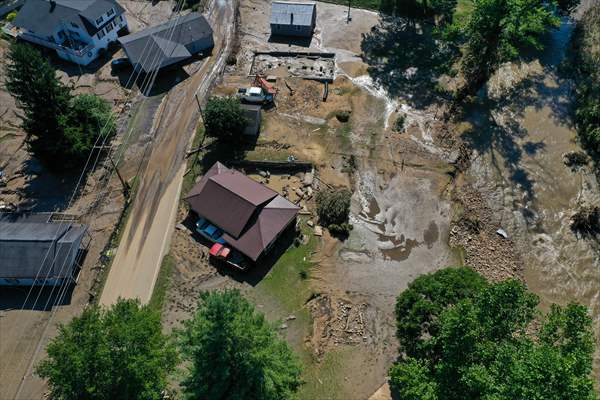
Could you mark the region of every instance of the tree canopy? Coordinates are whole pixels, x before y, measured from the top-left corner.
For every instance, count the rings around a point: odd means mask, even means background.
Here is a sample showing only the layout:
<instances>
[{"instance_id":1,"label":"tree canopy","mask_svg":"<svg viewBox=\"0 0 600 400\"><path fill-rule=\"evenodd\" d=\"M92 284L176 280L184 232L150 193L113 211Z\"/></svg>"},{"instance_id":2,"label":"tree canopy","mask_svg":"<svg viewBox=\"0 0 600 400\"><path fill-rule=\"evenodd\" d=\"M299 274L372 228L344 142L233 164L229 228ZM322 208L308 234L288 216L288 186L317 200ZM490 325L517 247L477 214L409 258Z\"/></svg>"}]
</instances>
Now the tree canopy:
<instances>
[{"instance_id":1,"label":"tree canopy","mask_svg":"<svg viewBox=\"0 0 600 400\"><path fill-rule=\"evenodd\" d=\"M27 144L34 155L56 169L80 164L86 160L95 142L99 135L113 135L116 126L110 115L110 107L105 101L94 95L83 95L73 96L70 88L64 85L56 76L56 71L42 55L39 51L28 44L15 43L10 46L6 67L6 87L24 113L22 126L28 136Z\"/></svg>"},{"instance_id":2,"label":"tree canopy","mask_svg":"<svg viewBox=\"0 0 600 400\"><path fill-rule=\"evenodd\" d=\"M80 317L75 317L69 324L61 326L58 335L47 347L48 358L40 363L36 369L38 375L48 379L52 398L59 400L71 400L162 399L161 393L167 385L167 377L174 369L177 363L177 352L174 344L163 334L159 314L145 306L140 307L139 302L131 300L119 300L111 309L102 309L97 306L87 308Z\"/></svg>"},{"instance_id":3,"label":"tree canopy","mask_svg":"<svg viewBox=\"0 0 600 400\"><path fill-rule=\"evenodd\" d=\"M208 101L203 114L205 129L208 136L216 137L231 140L240 140L247 123L245 115L240 103L239 99L232 97L220 97L212 96Z\"/></svg>"},{"instance_id":4,"label":"tree canopy","mask_svg":"<svg viewBox=\"0 0 600 400\"><path fill-rule=\"evenodd\" d=\"M301 384L301 371L298 360L285 342L277 336L275 329L267 323L263 315L255 311L252 305L236 290L227 290L220 292L207 292L202 294L198 310L192 319L185 322L185 327L180 334L182 352L190 364L187 376L183 383L184 392L189 399L204 399L287 400L295 393Z\"/></svg>"},{"instance_id":5,"label":"tree canopy","mask_svg":"<svg viewBox=\"0 0 600 400\"><path fill-rule=\"evenodd\" d=\"M573 36L574 52L573 68L577 81L575 107L575 121L579 135L588 146L596 152L600 151L600 4L597 3L589 8L578 23Z\"/></svg>"},{"instance_id":6,"label":"tree canopy","mask_svg":"<svg viewBox=\"0 0 600 400\"><path fill-rule=\"evenodd\" d=\"M552 1L546 3L539 0L473 0L473 10L467 21L461 29L465 42L461 70L466 82L464 93L474 94L487 80L501 63L519 58L524 49L534 49L541 50L543 46L540 40L541 35L559 26L560 20L554 12L554 5Z\"/></svg>"},{"instance_id":7,"label":"tree canopy","mask_svg":"<svg viewBox=\"0 0 600 400\"><path fill-rule=\"evenodd\" d=\"M585 307L573 303L563 308L554 304L548 314L542 316L537 310L538 298L527 290L523 284L514 280L491 284L466 269L458 269L451 272L447 270L420 277L399 296L397 305L398 331L402 354L399 360L390 370L390 381L402 399L454 400L463 399L549 399L596 400L591 374L594 345L590 318ZM533 323L536 316L542 320L538 329Z\"/></svg>"}]
</instances>

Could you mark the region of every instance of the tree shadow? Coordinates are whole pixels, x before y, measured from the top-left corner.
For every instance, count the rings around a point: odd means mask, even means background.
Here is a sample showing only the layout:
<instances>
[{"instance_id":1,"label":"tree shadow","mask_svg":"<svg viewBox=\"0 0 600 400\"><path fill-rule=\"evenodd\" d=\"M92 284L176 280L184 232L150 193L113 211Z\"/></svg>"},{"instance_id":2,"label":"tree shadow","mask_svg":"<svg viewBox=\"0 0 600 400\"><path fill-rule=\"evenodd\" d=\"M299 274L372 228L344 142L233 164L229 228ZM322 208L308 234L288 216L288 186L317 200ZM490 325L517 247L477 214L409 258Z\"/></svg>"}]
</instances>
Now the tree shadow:
<instances>
[{"instance_id":1,"label":"tree shadow","mask_svg":"<svg viewBox=\"0 0 600 400\"><path fill-rule=\"evenodd\" d=\"M373 27L369 33L363 34L361 46L363 60L368 66L368 73L373 78L374 82L382 87L393 97L403 97L412 107L421 108L450 98L448 93L443 92L438 84L438 80L442 75L450 73L453 62L458 54L457 49L451 46L444 46L441 41L435 39L435 27L427 23L416 23L404 17L383 16L379 25Z\"/></svg>"},{"instance_id":2,"label":"tree shadow","mask_svg":"<svg viewBox=\"0 0 600 400\"><path fill-rule=\"evenodd\" d=\"M78 196L84 185L76 186L80 179L80 175L81 171L77 169L67 169L61 168L61 165L51 165L43 164L35 158L31 157L24 163L22 171L24 175L29 176L25 184L16 190L22 200L18 205L20 211L43 212L49 212L67 209L72 196ZM84 182L89 172L89 170L83 172L82 182ZM74 188L77 188L77 192L73 194ZM56 160L55 163L60 163L60 160Z\"/></svg>"}]
</instances>

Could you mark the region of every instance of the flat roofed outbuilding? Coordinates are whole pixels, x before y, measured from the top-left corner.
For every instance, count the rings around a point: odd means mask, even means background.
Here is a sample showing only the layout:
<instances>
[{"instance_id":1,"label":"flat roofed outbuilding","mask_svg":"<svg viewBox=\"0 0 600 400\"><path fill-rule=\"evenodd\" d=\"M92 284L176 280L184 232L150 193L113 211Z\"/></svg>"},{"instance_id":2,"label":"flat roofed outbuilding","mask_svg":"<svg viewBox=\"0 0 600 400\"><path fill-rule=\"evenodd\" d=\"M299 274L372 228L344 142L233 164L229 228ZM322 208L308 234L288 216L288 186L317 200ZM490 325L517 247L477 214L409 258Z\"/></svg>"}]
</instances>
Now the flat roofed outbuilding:
<instances>
[{"instance_id":1,"label":"flat roofed outbuilding","mask_svg":"<svg viewBox=\"0 0 600 400\"><path fill-rule=\"evenodd\" d=\"M230 169L217 161L190 192L186 199L194 212L210 221L225 232L223 237L230 246L255 261L270 248L275 241L295 219L299 211L299 207L290 202L271 189L249 178L240 172Z\"/></svg>"},{"instance_id":2,"label":"flat roofed outbuilding","mask_svg":"<svg viewBox=\"0 0 600 400\"><path fill-rule=\"evenodd\" d=\"M310 37L312 36L316 23L316 13L317 15L316 3L295 2L273 1L271 9L270 25L272 35L287 36Z\"/></svg>"},{"instance_id":3,"label":"flat roofed outbuilding","mask_svg":"<svg viewBox=\"0 0 600 400\"><path fill-rule=\"evenodd\" d=\"M195 11L186 15L120 38L119 41L123 47L126 54L133 66L147 73L154 71L187 59L200 52L214 48L213 31L205 17Z\"/></svg>"},{"instance_id":4,"label":"flat roofed outbuilding","mask_svg":"<svg viewBox=\"0 0 600 400\"><path fill-rule=\"evenodd\" d=\"M87 226L78 224L64 223L24 222L6 222L0 221L0 280L6 281L11 280L23 281L42 280L54 281L72 277L75 264Z\"/></svg>"}]
</instances>

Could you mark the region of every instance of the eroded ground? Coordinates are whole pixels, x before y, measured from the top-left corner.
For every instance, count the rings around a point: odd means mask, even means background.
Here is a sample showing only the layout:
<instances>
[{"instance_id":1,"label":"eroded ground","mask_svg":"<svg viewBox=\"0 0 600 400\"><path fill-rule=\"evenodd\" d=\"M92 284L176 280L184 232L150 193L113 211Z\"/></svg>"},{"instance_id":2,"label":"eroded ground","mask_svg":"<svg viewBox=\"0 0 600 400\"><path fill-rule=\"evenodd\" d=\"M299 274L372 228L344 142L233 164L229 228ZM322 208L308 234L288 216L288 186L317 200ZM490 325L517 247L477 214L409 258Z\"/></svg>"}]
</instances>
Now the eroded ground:
<instances>
[{"instance_id":1,"label":"eroded ground","mask_svg":"<svg viewBox=\"0 0 600 400\"><path fill-rule=\"evenodd\" d=\"M300 217L299 226L303 234L302 244L297 247L290 241L283 241L280 259L269 261L246 274L235 273L208 263L207 250L191 232L193 223L184 204L180 208L178 219L183 225L175 232L170 253L174 260L175 272L165 305L163 318L168 329L176 327L193 312L200 291L236 286L244 291L271 320L278 321L282 333L298 352L306 366L305 380L300 397L306 399L367 399L386 382L387 370L397 355L393 309L396 296L418 275L461 262L458 256L447 246L451 221L450 178L450 158L436 145L437 125L432 112L403 108L401 101L388 98L385 92L375 88L359 56L361 35L378 22L377 15L353 9L353 21L346 26L346 8L319 3L319 24L310 46L291 46L295 51L333 51L338 55L336 77L330 85L327 100L323 101L324 83L290 77L283 71L275 69L277 94L276 107L263 111L263 122L258 143L237 157L253 160L285 160L290 156L314 163L318 177L315 190L346 187L353 192L351 218L354 228L348 239L343 242L328 235L316 236L312 226L316 219L313 200L299 202L311 213ZM253 50L288 50L289 46L269 38L267 21L269 6L268 1L248 0L241 3L240 49L236 66L230 68L214 94L229 95L252 82L248 75ZM204 154L201 161L206 169L216 160L229 161L233 154L213 149ZM391 128L398 112L407 114L406 130L394 133ZM288 177L279 177L268 182L277 191ZM341 122L336 116L339 111L349 112L349 121Z\"/></svg>"}]
</instances>

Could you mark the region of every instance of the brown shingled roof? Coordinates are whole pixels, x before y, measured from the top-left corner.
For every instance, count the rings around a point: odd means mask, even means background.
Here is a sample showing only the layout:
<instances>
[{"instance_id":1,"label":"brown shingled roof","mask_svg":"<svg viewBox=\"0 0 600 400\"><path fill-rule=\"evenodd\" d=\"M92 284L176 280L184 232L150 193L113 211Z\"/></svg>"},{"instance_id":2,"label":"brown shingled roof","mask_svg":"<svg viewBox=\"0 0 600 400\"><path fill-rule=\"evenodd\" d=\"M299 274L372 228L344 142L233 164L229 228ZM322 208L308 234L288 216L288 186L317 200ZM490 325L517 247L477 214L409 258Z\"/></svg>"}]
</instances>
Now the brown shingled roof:
<instances>
[{"instance_id":1,"label":"brown shingled roof","mask_svg":"<svg viewBox=\"0 0 600 400\"><path fill-rule=\"evenodd\" d=\"M225 231L224 238L231 246L249 257L255 261L289 224L297 215L299 208L272 190L237 171L228 169L223 164L216 162L200 181L190 192L186 199L194 211Z\"/></svg>"}]
</instances>

